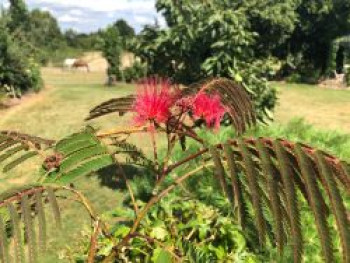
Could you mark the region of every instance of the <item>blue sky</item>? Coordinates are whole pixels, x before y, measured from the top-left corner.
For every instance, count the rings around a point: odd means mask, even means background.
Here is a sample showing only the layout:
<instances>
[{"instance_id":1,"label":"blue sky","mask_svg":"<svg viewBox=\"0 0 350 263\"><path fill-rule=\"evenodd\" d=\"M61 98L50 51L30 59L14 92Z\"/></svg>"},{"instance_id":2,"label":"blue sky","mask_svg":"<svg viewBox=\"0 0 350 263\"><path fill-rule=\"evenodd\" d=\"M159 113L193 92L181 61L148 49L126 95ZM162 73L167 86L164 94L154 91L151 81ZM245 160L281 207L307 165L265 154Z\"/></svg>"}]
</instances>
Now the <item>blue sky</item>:
<instances>
[{"instance_id":1,"label":"blue sky","mask_svg":"<svg viewBox=\"0 0 350 263\"><path fill-rule=\"evenodd\" d=\"M80 32L91 32L110 24L118 19L123 18L138 31L146 24L153 23L157 18L161 26L165 24L164 19L155 11L155 0L25 0L30 9L37 8L51 12L58 20L62 29L72 28ZM8 3L7 0L0 0L0 6L8 7Z\"/></svg>"}]
</instances>

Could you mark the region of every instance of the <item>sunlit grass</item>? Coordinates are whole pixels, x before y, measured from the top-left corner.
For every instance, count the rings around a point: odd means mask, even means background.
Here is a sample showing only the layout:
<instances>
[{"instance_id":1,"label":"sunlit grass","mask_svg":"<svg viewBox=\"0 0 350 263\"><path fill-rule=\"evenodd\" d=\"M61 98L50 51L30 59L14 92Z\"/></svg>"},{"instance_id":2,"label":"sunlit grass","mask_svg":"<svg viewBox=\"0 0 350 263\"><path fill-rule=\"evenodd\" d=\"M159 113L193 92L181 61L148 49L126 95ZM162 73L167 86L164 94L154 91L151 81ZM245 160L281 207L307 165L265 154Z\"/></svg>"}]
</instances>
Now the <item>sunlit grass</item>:
<instances>
[{"instance_id":1,"label":"sunlit grass","mask_svg":"<svg viewBox=\"0 0 350 263\"><path fill-rule=\"evenodd\" d=\"M277 123L286 123L296 117L303 118L308 122L314 125L318 128L331 130L335 129L345 132L350 133L350 89L346 90L337 90L321 88L317 86L312 85L277 83L272 83L273 86L277 88L279 100L275 115Z\"/></svg>"}]
</instances>

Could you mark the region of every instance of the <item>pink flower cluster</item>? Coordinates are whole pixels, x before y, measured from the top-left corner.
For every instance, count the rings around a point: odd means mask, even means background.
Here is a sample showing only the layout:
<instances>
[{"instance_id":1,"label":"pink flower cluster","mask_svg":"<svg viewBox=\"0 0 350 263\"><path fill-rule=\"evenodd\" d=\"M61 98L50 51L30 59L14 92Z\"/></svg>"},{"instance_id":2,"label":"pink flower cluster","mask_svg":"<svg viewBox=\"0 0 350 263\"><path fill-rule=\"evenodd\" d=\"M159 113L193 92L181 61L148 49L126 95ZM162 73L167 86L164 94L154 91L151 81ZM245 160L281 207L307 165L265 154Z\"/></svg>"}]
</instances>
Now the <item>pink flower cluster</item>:
<instances>
[{"instance_id":1,"label":"pink flower cluster","mask_svg":"<svg viewBox=\"0 0 350 263\"><path fill-rule=\"evenodd\" d=\"M222 118L226 112L227 111L223 105L222 104L219 95L215 95L211 96L202 91L201 91L194 97L192 106L193 112L194 117L198 119L204 119L207 125L207 127L215 127L216 130L220 127L220 123Z\"/></svg>"},{"instance_id":2,"label":"pink flower cluster","mask_svg":"<svg viewBox=\"0 0 350 263\"><path fill-rule=\"evenodd\" d=\"M141 87L137 94L133 107L133 111L136 113L135 120L136 125L146 125L147 123L154 124L166 124L168 120L172 117L172 108L176 106L181 108L183 113L191 112L195 120L203 119L209 128L219 128L221 119L226 112L227 111L221 102L219 95L210 95L201 90L197 95L181 98L180 93L176 90L172 89L171 84L169 80L159 80L152 78L141 83Z\"/></svg>"},{"instance_id":3,"label":"pink flower cluster","mask_svg":"<svg viewBox=\"0 0 350 263\"><path fill-rule=\"evenodd\" d=\"M141 83L141 87L137 94L136 99L133 106L133 109L136 114L135 121L137 125L143 125L148 122L165 123L169 119L171 114L170 110L176 101L177 97L175 93L171 91L171 86L170 81L166 80L161 80L159 81L155 78L145 80Z\"/></svg>"}]
</instances>

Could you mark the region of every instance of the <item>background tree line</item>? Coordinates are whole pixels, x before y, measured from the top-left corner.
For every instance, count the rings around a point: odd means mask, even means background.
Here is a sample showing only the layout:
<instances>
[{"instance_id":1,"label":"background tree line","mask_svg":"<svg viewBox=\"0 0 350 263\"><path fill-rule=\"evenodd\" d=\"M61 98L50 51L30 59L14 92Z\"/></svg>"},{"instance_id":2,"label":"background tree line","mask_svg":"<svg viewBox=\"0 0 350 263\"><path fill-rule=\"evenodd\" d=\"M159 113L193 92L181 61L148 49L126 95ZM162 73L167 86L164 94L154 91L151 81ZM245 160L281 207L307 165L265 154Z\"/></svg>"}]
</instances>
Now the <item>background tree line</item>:
<instances>
[{"instance_id":1,"label":"background tree line","mask_svg":"<svg viewBox=\"0 0 350 263\"><path fill-rule=\"evenodd\" d=\"M208 75L214 75L229 76L241 68L246 68L245 63L249 63L263 60L265 65L269 65L271 60L276 64L282 65L280 74L284 77L293 71L303 75L318 78L327 73L328 61L331 51L332 42L339 37L350 34L350 2L338 0L260 0L238 1L216 0L157 0L156 5L158 12L162 13L166 20L168 28L162 29L156 26L148 26L139 34L137 43L134 48L135 53L148 63L152 72L161 72L165 75L175 75L175 78L190 83Z\"/></svg>"}]
</instances>

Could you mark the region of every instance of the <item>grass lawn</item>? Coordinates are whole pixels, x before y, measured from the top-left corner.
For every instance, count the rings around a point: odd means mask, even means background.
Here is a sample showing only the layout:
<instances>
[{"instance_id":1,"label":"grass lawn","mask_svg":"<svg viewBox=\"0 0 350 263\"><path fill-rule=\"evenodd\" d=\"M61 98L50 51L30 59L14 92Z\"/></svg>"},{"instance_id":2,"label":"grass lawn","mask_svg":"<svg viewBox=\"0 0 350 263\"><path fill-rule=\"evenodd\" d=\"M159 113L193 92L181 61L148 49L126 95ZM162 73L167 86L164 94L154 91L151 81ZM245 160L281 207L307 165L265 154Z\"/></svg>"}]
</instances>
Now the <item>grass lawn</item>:
<instances>
[{"instance_id":1,"label":"grass lawn","mask_svg":"<svg viewBox=\"0 0 350 263\"><path fill-rule=\"evenodd\" d=\"M321 129L334 130L334 129L348 133L350 133L350 89L346 90L337 90L321 88L313 85L294 84L276 83L271 84L278 89L279 102L277 107L275 116L278 123L287 123L292 117L301 117L310 123Z\"/></svg>"},{"instance_id":2,"label":"grass lawn","mask_svg":"<svg viewBox=\"0 0 350 263\"><path fill-rule=\"evenodd\" d=\"M0 130L15 130L48 138L59 139L89 124L97 128L109 128L115 126L130 126L130 116L120 117L116 115L107 116L91 122L85 123L84 119L91 108L108 99L129 94L134 91L135 87L131 85L120 84L114 87L106 87L101 84L106 80L103 72L86 73L82 72L63 72L58 69L43 69L43 74L47 88L40 94L24 99L23 103L8 110L0 110ZM295 117L303 117L309 122L322 129L336 129L350 133L350 91L329 90L318 88L314 86L277 83L271 83L278 89L280 101L276 111L276 123L285 123ZM82 190L100 211L110 210L119 205L122 199L121 193L101 184L101 180L96 177L81 178L76 185L78 189ZM0 189L5 189L15 185L33 181L33 168L38 166L33 162L18 168L9 176L1 176ZM81 234L82 229L81 225L90 223L81 219L79 223L74 225L68 218L75 221L80 213L80 209L74 208L67 211L66 216L67 220L66 224L68 231L72 232L69 237ZM147 151L150 146L148 137L133 138L133 142ZM45 262L57 262L57 258L53 256L48 258Z\"/></svg>"}]
</instances>

